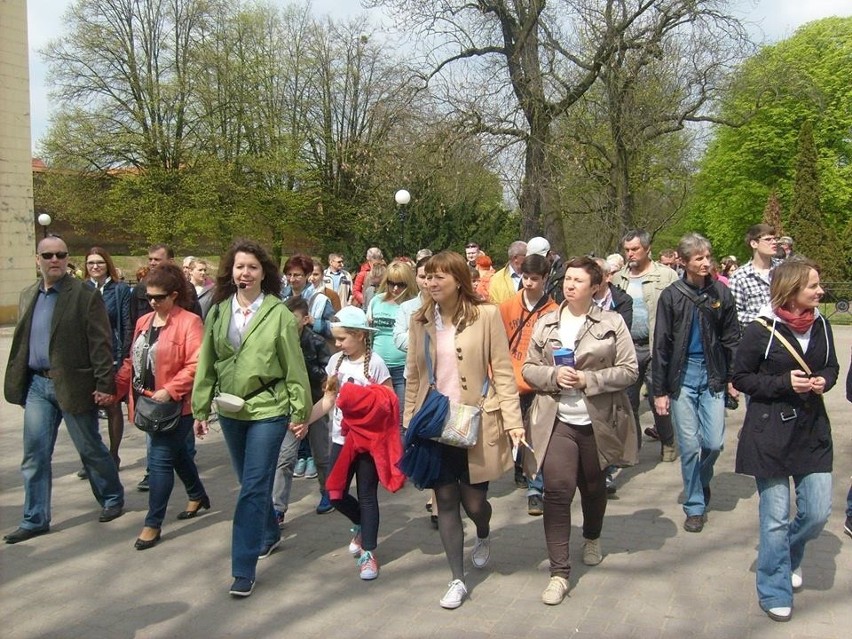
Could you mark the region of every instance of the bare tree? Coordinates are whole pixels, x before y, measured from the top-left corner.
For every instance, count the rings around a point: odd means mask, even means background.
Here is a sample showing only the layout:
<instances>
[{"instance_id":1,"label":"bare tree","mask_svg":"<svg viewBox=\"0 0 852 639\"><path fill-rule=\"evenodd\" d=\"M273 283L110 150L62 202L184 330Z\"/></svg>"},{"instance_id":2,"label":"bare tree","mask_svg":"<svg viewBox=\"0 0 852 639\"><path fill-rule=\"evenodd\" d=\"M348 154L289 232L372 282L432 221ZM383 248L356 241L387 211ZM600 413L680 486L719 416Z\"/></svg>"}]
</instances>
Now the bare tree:
<instances>
[{"instance_id":1,"label":"bare tree","mask_svg":"<svg viewBox=\"0 0 852 639\"><path fill-rule=\"evenodd\" d=\"M65 133L63 140L76 148L57 147L53 151L87 162L90 168L105 169L118 164L173 170L186 160L186 138L194 123L187 117L195 86L194 45L208 19L212 0L76 0L65 15L67 32L42 52L50 65L50 77L54 87L53 94L63 105L56 119L56 127Z\"/></svg>"},{"instance_id":2,"label":"bare tree","mask_svg":"<svg viewBox=\"0 0 852 639\"><path fill-rule=\"evenodd\" d=\"M572 108L603 74L611 74L634 51L646 51L651 58L662 53L660 43L667 32L674 31L725 4L723 0L397 0L371 0L369 6L385 6L396 12L423 48L424 79L444 100L446 109L466 131L493 135L522 144L524 169L519 198L524 236L545 233L558 248L564 247L564 229L553 190L552 139L554 122ZM629 205L629 184L624 199Z\"/></svg>"}]
</instances>

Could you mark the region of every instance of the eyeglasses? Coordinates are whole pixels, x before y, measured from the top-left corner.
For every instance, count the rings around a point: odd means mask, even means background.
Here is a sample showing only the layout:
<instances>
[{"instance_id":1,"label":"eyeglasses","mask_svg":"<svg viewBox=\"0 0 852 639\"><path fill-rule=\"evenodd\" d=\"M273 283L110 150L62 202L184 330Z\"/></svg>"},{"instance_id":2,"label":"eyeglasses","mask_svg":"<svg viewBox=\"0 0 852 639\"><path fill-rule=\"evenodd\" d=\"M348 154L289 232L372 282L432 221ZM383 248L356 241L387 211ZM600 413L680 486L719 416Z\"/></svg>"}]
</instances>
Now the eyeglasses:
<instances>
[{"instance_id":1,"label":"eyeglasses","mask_svg":"<svg viewBox=\"0 0 852 639\"><path fill-rule=\"evenodd\" d=\"M85 264L90 267L102 267L106 265L106 261L89 261Z\"/></svg>"},{"instance_id":2,"label":"eyeglasses","mask_svg":"<svg viewBox=\"0 0 852 639\"><path fill-rule=\"evenodd\" d=\"M56 252L43 252L39 254L41 258L48 261L54 259L55 256L58 259L62 260L67 258L69 254L67 251L60 251Z\"/></svg>"},{"instance_id":3,"label":"eyeglasses","mask_svg":"<svg viewBox=\"0 0 852 639\"><path fill-rule=\"evenodd\" d=\"M403 282L399 282L387 281L387 287L390 288L406 288L407 284Z\"/></svg>"},{"instance_id":4,"label":"eyeglasses","mask_svg":"<svg viewBox=\"0 0 852 639\"><path fill-rule=\"evenodd\" d=\"M778 242L778 238L770 236L766 236L768 237L762 237L757 241L761 241L769 243L776 243Z\"/></svg>"},{"instance_id":5,"label":"eyeglasses","mask_svg":"<svg viewBox=\"0 0 852 639\"><path fill-rule=\"evenodd\" d=\"M480 247L476 244L474 243L470 243L465 246L466 249L478 248L477 249Z\"/></svg>"},{"instance_id":6,"label":"eyeglasses","mask_svg":"<svg viewBox=\"0 0 852 639\"><path fill-rule=\"evenodd\" d=\"M161 302L165 300L171 294L146 294L145 298L146 297L149 302Z\"/></svg>"}]
</instances>

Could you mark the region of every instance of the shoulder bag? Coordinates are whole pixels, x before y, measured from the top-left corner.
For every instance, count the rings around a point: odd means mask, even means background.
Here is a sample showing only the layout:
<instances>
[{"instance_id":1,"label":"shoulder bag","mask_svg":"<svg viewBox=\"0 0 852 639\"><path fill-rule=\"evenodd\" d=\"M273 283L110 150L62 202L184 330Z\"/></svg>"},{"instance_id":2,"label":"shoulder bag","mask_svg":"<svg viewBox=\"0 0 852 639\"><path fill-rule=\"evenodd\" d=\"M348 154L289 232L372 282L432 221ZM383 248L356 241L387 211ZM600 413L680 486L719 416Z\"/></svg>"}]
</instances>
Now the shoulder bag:
<instances>
[{"instance_id":1,"label":"shoulder bag","mask_svg":"<svg viewBox=\"0 0 852 639\"><path fill-rule=\"evenodd\" d=\"M432 439L447 445L463 448L472 448L476 444L481 427L483 406L490 381L487 375L482 388L480 403L476 407L449 400L449 408L441 430L441 435ZM430 336L426 333L424 343L425 356L429 378L430 389L437 393L436 383L430 351Z\"/></svg>"},{"instance_id":2,"label":"shoulder bag","mask_svg":"<svg viewBox=\"0 0 852 639\"><path fill-rule=\"evenodd\" d=\"M133 384L134 389L138 394L135 402L134 419L134 425L139 429L148 433L164 433L174 430L179 424L182 416L183 400L169 400L165 402L160 402L152 399L153 391L144 388L141 377L134 377ZM146 353L143 359L147 360L150 343L151 326L146 333L144 348Z\"/></svg>"}]
</instances>

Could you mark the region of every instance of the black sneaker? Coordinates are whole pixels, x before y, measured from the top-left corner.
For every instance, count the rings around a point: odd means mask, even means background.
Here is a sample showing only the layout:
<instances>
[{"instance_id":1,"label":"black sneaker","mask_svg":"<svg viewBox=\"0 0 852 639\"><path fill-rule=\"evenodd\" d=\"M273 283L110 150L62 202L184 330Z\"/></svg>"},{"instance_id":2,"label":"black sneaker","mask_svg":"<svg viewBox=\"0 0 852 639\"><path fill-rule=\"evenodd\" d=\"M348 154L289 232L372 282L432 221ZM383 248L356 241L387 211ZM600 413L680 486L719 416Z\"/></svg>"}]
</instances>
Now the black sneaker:
<instances>
[{"instance_id":1,"label":"black sneaker","mask_svg":"<svg viewBox=\"0 0 852 639\"><path fill-rule=\"evenodd\" d=\"M88 473L85 467L84 467L77 471L76 475L79 479L84 480L88 479Z\"/></svg>"},{"instance_id":2,"label":"black sneaker","mask_svg":"<svg viewBox=\"0 0 852 639\"><path fill-rule=\"evenodd\" d=\"M532 495L528 497L528 514L531 516L539 516L543 515L543 501L541 495Z\"/></svg>"},{"instance_id":3,"label":"black sneaker","mask_svg":"<svg viewBox=\"0 0 852 639\"><path fill-rule=\"evenodd\" d=\"M845 523L844 530L845 534L852 538L852 516L847 516Z\"/></svg>"},{"instance_id":4,"label":"black sneaker","mask_svg":"<svg viewBox=\"0 0 852 639\"><path fill-rule=\"evenodd\" d=\"M252 594L255 583L255 581L244 577L236 577L228 593L236 597L247 597Z\"/></svg>"},{"instance_id":5,"label":"black sneaker","mask_svg":"<svg viewBox=\"0 0 852 639\"><path fill-rule=\"evenodd\" d=\"M258 556L258 559L264 559L269 557L281 544L282 540L279 538L278 540L262 548Z\"/></svg>"},{"instance_id":6,"label":"black sneaker","mask_svg":"<svg viewBox=\"0 0 852 639\"><path fill-rule=\"evenodd\" d=\"M150 490L149 483L149 476L150 475L146 474L141 481L137 484L136 489L141 492L147 492Z\"/></svg>"}]
</instances>

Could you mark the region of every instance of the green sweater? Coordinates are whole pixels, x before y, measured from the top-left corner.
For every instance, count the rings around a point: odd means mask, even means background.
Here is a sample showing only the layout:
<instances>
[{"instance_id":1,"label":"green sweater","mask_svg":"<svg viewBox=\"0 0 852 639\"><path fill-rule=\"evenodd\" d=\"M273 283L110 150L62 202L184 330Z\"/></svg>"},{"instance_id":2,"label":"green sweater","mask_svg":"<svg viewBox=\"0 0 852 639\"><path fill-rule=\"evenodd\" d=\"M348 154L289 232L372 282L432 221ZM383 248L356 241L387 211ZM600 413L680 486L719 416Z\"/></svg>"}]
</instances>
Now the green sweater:
<instances>
[{"instance_id":1,"label":"green sweater","mask_svg":"<svg viewBox=\"0 0 852 639\"><path fill-rule=\"evenodd\" d=\"M274 386L248 400L239 412L219 411L223 416L241 420L254 421L289 415L291 422L300 423L306 420L312 407L309 381L304 363L294 316L277 297L268 294L250 323L239 350L234 349L228 337L228 330L232 315L232 298L228 298L211 308L206 319L204 337L199 356L192 397L192 415L199 420L206 420L210 412L211 402L217 392L229 393L243 398L271 380L279 380Z\"/></svg>"}]
</instances>

